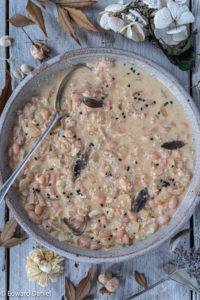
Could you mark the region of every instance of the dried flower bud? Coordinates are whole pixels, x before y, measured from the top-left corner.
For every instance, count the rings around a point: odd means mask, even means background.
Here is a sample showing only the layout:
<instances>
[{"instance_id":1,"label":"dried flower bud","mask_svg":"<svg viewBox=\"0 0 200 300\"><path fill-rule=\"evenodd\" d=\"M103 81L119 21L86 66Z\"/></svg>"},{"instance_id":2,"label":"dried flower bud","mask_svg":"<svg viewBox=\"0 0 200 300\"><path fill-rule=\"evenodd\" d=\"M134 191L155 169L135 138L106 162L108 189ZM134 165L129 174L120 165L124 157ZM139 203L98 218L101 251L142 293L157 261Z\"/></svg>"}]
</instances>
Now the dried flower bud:
<instances>
[{"instance_id":1,"label":"dried flower bud","mask_svg":"<svg viewBox=\"0 0 200 300\"><path fill-rule=\"evenodd\" d=\"M108 291L109 292L113 293L114 292L118 289L119 285L119 279L115 277L114 277L109 280L108 281L105 285L105 287Z\"/></svg>"},{"instance_id":2,"label":"dried flower bud","mask_svg":"<svg viewBox=\"0 0 200 300\"><path fill-rule=\"evenodd\" d=\"M37 42L37 43L32 44L30 51L32 56L34 57L34 59L42 60L48 57L50 52L50 50L45 44Z\"/></svg>"},{"instance_id":3,"label":"dried flower bud","mask_svg":"<svg viewBox=\"0 0 200 300\"><path fill-rule=\"evenodd\" d=\"M8 47L11 46L12 42L12 38L7 35L5 35L1 37L0 40L0 46L4 47Z\"/></svg>"},{"instance_id":4,"label":"dried flower bud","mask_svg":"<svg viewBox=\"0 0 200 300\"><path fill-rule=\"evenodd\" d=\"M23 74L27 75L33 71L31 70L35 69L31 66L26 64L22 64L20 68L20 69Z\"/></svg>"},{"instance_id":5,"label":"dried flower bud","mask_svg":"<svg viewBox=\"0 0 200 300\"><path fill-rule=\"evenodd\" d=\"M24 73L19 69L13 71L13 75L16 79L21 80L25 77Z\"/></svg>"}]
</instances>

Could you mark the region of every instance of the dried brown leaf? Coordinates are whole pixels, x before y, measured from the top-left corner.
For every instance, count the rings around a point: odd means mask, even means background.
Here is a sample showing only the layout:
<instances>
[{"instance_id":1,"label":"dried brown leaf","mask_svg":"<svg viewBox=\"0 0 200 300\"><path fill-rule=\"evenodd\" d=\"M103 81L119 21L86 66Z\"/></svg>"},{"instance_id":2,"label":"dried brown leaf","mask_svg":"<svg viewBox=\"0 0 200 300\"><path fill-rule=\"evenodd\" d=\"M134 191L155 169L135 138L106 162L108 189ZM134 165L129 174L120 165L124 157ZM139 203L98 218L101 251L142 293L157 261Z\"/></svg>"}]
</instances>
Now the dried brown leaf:
<instances>
[{"instance_id":1,"label":"dried brown leaf","mask_svg":"<svg viewBox=\"0 0 200 300\"><path fill-rule=\"evenodd\" d=\"M147 280L144 274L137 271L135 271L135 279L138 284L146 289L148 287L147 282Z\"/></svg>"},{"instance_id":2,"label":"dried brown leaf","mask_svg":"<svg viewBox=\"0 0 200 300\"><path fill-rule=\"evenodd\" d=\"M76 299L75 294L76 296L76 290L73 284L69 278L67 276L65 279L65 296L67 300L74 300Z\"/></svg>"},{"instance_id":3,"label":"dried brown leaf","mask_svg":"<svg viewBox=\"0 0 200 300\"><path fill-rule=\"evenodd\" d=\"M79 40L72 25L70 21L70 19L68 11L61 7L57 6L57 7L59 22L65 31L66 32L75 40L80 44Z\"/></svg>"},{"instance_id":4,"label":"dried brown leaf","mask_svg":"<svg viewBox=\"0 0 200 300\"><path fill-rule=\"evenodd\" d=\"M26 239L25 237L17 238L18 237L14 237L2 243L2 247L3 246L6 248L10 248L20 244Z\"/></svg>"},{"instance_id":5,"label":"dried brown leaf","mask_svg":"<svg viewBox=\"0 0 200 300\"><path fill-rule=\"evenodd\" d=\"M84 8L96 3L98 1L94 0L61 0L56 2L58 3L58 4L63 7L82 8Z\"/></svg>"},{"instance_id":6,"label":"dried brown leaf","mask_svg":"<svg viewBox=\"0 0 200 300\"><path fill-rule=\"evenodd\" d=\"M88 19L86 15L80 10L75 8L66 8L69 13L70 16L77 25L81 28L95 32L97 32L97 30L94 26Z\"/></svg>"},{"instance_id":7,"label":"dried brown leaf","mask_svg":"<svg viewBox=\"0 0 200 300\"><path fill-rule=\"evenodd\" d=\"M12 25L16 27L23 27L28 26L34 24L35 24L31 19L25 16L19 14L15 14L17 15L12 16L9 20Z\"/></svg>"},{"instance_id":8,"label":"dried brown leaf","mask_svg":"<svg viewBox=\"0 0 200 300\"><path fill-rule=\"evenodd\" d=\"M8 70L6 73L6 78L5 85L1 93L0 98L0 112L2 112L4 107L12 92L11 78L10 73Z\"/></svg>"},{"instance_id":9,"label":"dried brown leaf","mask_svg":"<svg viewBox=\"0 0 200 300\"><path fill-rule=\"evenodd\" d=\"M35 4L30 0L28 0L28 2L26 8L27 11L29 15L32 20L44 33L47 37L47 34L46 29L42 12L41 8Z\"/></svg>"},{"instance_id":10,"label":"dried brown leaf","mask_svg":"<svg viewBox=\"0 0 200 300\"><path fill-rule=\"evenodd\" d=\"M89 270L87 274L79 283L76 289L76 300L82 300L87 296L88 296L91 290L92 286L96 273L96 266L92 266Z\"/></svg>"},{"instance_id":11,"label":"dried brown leaf","mask_svg":"<svg viewBox=\"0 0 200 300\"><path fill-rule=\"evenodd\" d=\"M15 219L13 218L7 222L6 223L2 231L1 235L1 239L3 243L4 245L5 243L5 242L12 238L16 230L18 224L17 223Z\"/></svg>"}]
</instances>

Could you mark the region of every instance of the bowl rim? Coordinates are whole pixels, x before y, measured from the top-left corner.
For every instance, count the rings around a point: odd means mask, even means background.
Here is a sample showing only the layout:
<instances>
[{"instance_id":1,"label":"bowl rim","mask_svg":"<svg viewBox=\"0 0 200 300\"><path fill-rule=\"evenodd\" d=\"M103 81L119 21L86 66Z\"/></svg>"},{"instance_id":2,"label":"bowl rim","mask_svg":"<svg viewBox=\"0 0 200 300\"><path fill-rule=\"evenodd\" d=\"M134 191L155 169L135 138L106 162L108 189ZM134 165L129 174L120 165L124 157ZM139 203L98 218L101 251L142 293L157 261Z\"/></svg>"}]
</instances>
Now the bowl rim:
<instances>
[{"instance_id":1,"label":"bowl rim","mask_svg":"<svg viewBox=\"0 0 200 300\"><path fill-rule=\"evenodd\" d=\"M178 224L174 225L171 231L167 230L160 240L155 241L155 243L149 243L148 247L134 251L134 245L122 248L123 249L130 249L130 251L127 250L125 254L112 255L111 251L115 252L113 248L108 250L104 249L102 255L98 257L99 250L86 250L79 247L69 246L68 251L64 250L55 242L53 243L48 241L48 237L45 239L38 233L37 226L34 225L18 213L9 196L6 197L6 202L9 208L12 212L17 221L28 234L45 247L49 248L63 256L74 260L93 263L114 262L122 261L124 260L143 255L149 251L156 248L168 240L176 233L191 216L199 200L197 193L200 188L200 171L196 176L193 188L192 186L193 198L190 204L189 209L186 216L180 220ZM96 48L87 48L69 51L53 58L44 63L37 68L21 82L13 92L6 105L1 115L0 122L0 135L1 135L4 122L11 105L14 101L20 91L35 77L47 68L60 63L63 61L73 61L74 58L80 58L88 55L106 56L117 56L126 58L130 58L138 62L142 65L147 66L157 74L162 74L163 78L176 87L184 99L183 103L189 105L197 126L197 130L200 136L200 116L199 111L191 97L179 83L176 78L163 68L150 60L126 50L111 48L98 47ZM200 146L200 137L195 136L195 141L197 138ZM0 170L0 179L2 183L2 170ZM200 165L200 159L197 164ZM147 240L145 239L141 241Z\"/></svg>"}]
</instances>

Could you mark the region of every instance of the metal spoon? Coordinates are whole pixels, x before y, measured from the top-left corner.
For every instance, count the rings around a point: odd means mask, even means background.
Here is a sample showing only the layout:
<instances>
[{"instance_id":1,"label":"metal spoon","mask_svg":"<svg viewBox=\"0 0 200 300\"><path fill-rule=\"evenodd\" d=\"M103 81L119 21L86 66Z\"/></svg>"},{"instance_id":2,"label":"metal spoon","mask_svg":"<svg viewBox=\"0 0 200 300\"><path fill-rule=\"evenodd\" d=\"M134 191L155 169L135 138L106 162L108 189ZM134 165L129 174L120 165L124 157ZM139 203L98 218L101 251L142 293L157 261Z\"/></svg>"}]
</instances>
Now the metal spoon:
<instances>
[{"instance_id":1,"label":"metal spoon","mask_svg":"<svg viewBox=\"0 0 200 300\"><path fill-rule=\"evenodd\" d=\"M29 151L18 165L11 175L5 182L0 189L0 203L1 203L7 193L17 177L28 161L29 161L33 154L47 135L58 121L62 118L68 116L68 112L61 109L61 103L62 95L64 88L74 72L75 71L80 68L85 67L91 70L92 68L83 63L82 63L75 65L71 71L66 75L64 77L61 82L56 96L55 105L55 109L56 111L52 118L52 119L45 130L38 139L34 143Z\"/></svg>"}]
</instances>

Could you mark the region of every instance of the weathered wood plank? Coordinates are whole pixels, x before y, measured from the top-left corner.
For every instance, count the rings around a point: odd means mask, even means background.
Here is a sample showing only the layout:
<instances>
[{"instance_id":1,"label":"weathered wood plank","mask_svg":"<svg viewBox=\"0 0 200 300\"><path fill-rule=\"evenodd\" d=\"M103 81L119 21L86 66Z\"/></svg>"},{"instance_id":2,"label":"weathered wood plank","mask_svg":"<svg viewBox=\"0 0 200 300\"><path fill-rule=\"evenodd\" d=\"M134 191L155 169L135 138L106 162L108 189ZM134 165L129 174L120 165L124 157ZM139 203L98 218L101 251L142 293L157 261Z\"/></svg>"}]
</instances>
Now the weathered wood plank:
<instances>
[{"instance_id":1,"label":"weathered wood plank","mask_svg":"<svg viewBox=\"0 0 200 300\"><path fill-rule=\"evenodd\" d=\"M1 248L0 249L0 297L5 298L4 293L6 290L6 276L7 272L6 265L6 253L5 249ZM5 77L6 65L5 61L6 55L6 49L2 47L0 47L0 92L3 87L5 83ZM0 31L0 37L6 33L6 1L0 1L0 18L1 22ZM4 226L5 220L5 204L4 202L0 204L0 213L1 211L0 218L0 228Z\"/></svg>"},{"instance_id":2,"label":"weathered wood plank","mask_svg":"<svg viewBox=\"0 0 200 300\"><path fill-rule=\"evenodd\" d=\"M104 299L123 300L128 296L139 289L133 278L133 274L136 269L147 274L150 283L157 281L164 275L162 271L161 265L170 258L167 249L167 243L158 249L142 257L126 262L114 265L110 264L104 264L98 268L103 270L112 268L121 278L121 285L119 291L114 295L109 297L105 296ZM125 49L142 55L162 65L169 71L177 77L184 86L189 87L189 77L188 73L179 71L176 67L171 65L161 52L153 46L147 43L143 44L137 44L131 41L126 40L120 36L109 33L90 33L80 30L79 33L81 41L82 47L90 47L105 46ZM51 291L51 299L60 299L64 292L64 276L55 284L50 285L47 289L40 288L36 284L28 282L25 272L25 258L32 249L35 243L31 238L21 245L10 250L10 291ZM55 55L79 47L75 42L71 40L59 26L51 12L48 8L46 12L46 23L49 36L47 43L53 50L52 54ZM15 63L11 66L13 71L14 67L18 67L23 63L27 63L35 66L39 64L31 57L29 52L30 44L23 32L19 29L10 26L11 35L15 37L15 44L11 51L12 55L15 59ZM168 300L176 300L180 299L185 300L190 300L190 293L180 286L173 282L166 282L161 286L145 295L140 297L140 300L153 300L157 299ZM74 261L65 260L65 276L70 276L72 280L76 283L84 276L90 265L79 262L77 266ZM23 14L26 1L11 0L10 3L10 16L19 13ZM96 22L96 13L104 8L108 4L116 1L109 1L103 0L88 10L88 14L93 21ZM31 26L26 31L31 35L32 39L41 39L45 40L45 38L38 28ZM101 295L95 293L95 299L102 299ZM15 296L15 300L22 299L26 299L26 297L19 297ZM34 300L38 298L32 295L29 299ZM13 80L13 84L17 84L16 80ZM14 273L12 267L16 265ZM57 11L54 11L55 16Z\"/></svg>"},{"instance_id":3,"label":"weathered wood plank","mask_svg":"<svg viewBox=\"0 0 200 300\"><path fill-rule=\"evenodd\" d=\"M199 102L200 94L200 89L198 83L200 79L200 59L199 55L197 55L195 68L192 73L192 90L191 90L193 98L197 105L200 110L200 100ZM193 29L197 29L198 33L196 37L196 42L195 49L196 53L200 53L200 38L199 34L200 26L200 5L199 1L192 0L192 7L193 13L195 17L195 25L194 23ZM195 211L193 218L193 225L194 245L197 250L198 249L200 248L200 205L198 205ZM193 299L194 300L199 300L200 296L195 293L194 292Z\"/></svg>"}]
</instances>

